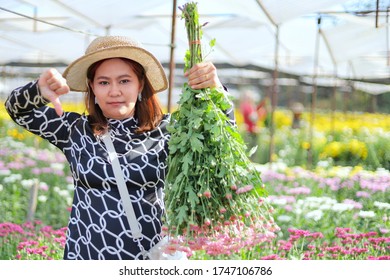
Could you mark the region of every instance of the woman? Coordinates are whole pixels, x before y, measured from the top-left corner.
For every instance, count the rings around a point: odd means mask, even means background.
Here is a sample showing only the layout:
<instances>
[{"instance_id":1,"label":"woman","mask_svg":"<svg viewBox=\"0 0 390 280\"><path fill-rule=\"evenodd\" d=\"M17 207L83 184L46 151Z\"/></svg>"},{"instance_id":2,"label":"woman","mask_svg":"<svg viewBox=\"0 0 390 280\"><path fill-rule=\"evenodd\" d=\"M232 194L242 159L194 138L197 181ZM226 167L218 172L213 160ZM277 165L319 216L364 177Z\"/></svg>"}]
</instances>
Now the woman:
<instances>
[{"instance_id":1,"label":"woman","mask_svg":"<svg viewBox=\"0 0 390 280\"><path fill-rule=\"evenodd\" d=\"M54 69L47 70L35 81L14 90L6 102L7 111L15 122L58 147L65 155L69 162L75 185L73 203L69 221L64 259L144 259L142 248L148 250L161 239L162 216L164 211L163 193L165 174L167 169L168 143L170 137L166 128L170 120L170 114L163 114L155 94L166 89L168 84L164 71L158 60L138 43L125 37L106 36L95 39L87 49L84 55L69 65L62 76ZM115 146L135 213L142 230L142 239L133 239L121 201L112 167L109 160L107 150L101 138L107 130ZM215 67L210 63L200 63L185 73L190 86L195 89L221 86ZM86 92L85 102L89 115L63 111L58 97L67 94L70 90L75 91ZM45 105L52 102L54 109Z\"/></svg>"}]
</instances>

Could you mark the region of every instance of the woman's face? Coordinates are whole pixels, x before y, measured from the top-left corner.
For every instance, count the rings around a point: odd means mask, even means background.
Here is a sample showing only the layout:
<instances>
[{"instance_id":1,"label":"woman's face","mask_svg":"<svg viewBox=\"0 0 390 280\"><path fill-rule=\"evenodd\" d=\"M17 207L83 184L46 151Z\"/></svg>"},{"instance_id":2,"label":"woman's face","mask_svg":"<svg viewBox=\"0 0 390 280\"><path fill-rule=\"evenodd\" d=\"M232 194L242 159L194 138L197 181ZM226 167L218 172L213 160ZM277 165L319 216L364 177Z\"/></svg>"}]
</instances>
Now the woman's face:
<instances>
[{"instance_id":1,"label":"woman's face","mask_svg":"<svg viewBox=\"0 0 390 280\"><path fill-rule=\"evenodd\" d=\"M107 59L97 68L91 87L95 95L96 100L104 115L108 118L117 119L121 120L133 116L138 94L142 91L143 85L129 64L120 58Z\"/></svg>"}]
</instances>

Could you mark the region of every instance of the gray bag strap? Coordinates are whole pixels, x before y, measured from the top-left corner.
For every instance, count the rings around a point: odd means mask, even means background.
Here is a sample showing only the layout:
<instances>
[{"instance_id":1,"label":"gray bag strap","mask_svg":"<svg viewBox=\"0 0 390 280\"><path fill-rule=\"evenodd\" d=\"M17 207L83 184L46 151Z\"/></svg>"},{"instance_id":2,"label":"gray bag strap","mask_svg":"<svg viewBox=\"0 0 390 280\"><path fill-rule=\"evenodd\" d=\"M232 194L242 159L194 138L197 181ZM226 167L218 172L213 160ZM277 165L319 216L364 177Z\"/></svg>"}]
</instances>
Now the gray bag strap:
<instances>
[{"instance_id":1,"label":"gray bag strap","mask_svg":"<svg viewBox=\"0 0 390 280\"><path fill-rule=\"evenodd\" d=\"M127 187L124 180L124 175L119 163L118 157L110 136L107 131L102 137L108 151L111 162L118 187L119 191L123 204L124 209L128 220L133 237L135 239L142 237L141 229L140 228L132 205Z\"/></svg>"}]
</instances>

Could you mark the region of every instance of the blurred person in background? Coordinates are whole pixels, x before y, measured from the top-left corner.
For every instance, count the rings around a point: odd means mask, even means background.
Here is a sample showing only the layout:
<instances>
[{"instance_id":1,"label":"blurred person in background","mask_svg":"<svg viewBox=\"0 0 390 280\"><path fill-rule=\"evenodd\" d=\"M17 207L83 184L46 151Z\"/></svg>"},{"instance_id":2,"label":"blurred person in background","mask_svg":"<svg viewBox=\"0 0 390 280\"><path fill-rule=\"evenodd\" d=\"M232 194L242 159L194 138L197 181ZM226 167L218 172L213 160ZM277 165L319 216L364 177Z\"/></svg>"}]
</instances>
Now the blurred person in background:
<instances>
[{"instance_id":1,"label":"blurred person in background","mask_svg":"<svg viewBox=\"0 0 390 280\"><path fill-rule=\"evenodd\" d=\"M302 103L298 102L294 102L291 107L291 110L293 114L292 128L295 129L299 129L301 126L302 112L303 114L304 108L304 107Z\"/></svg>"},{"instance_id":2,"label":"blurred person in background","mask_svg":"<svg viewBox=\"0 0 390 280\"><path fill-rule=\"evenodd\" d=\"M264 122L266 118L267 114L266 105L266 99L261 100L257 105L255 93L251 90L245 90L241 96L240 105L240 111L242 115L244 124L245 132L244 139L246 140L249 150L258 145L259 125L260 122ZM251 159L255 160L255 153L251 155Z\"/></svg>"}]
</instances>

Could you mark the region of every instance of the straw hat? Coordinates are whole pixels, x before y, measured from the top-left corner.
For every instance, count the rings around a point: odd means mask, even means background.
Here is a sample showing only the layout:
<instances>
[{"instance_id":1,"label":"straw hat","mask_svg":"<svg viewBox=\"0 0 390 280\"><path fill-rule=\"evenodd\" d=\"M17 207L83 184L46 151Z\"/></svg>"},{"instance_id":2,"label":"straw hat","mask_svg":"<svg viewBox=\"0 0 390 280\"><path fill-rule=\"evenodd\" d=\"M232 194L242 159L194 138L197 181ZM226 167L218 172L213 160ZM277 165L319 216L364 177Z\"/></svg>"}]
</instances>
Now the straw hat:
<instances>
[{"instance_id":1,"label":"straw hat","mask_svg":"<svg viewBox=\"0 0 390 280\"><path fill-rule=\"evenodd\" d=\"M140 43L127 37L119 36L105 36L94 39L86 50L84 55L73 62L65 69L63 75L72 91L86 92L87 90L86 81L88 68L94 63L103 59L119 57L131 59L139 63L143 66L147 77L155 91L158 92L165 90L168 86L168 82L163 68L161 64L154 55L142 47Z\"/></svg>"}]
</instances>

